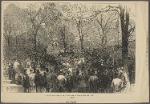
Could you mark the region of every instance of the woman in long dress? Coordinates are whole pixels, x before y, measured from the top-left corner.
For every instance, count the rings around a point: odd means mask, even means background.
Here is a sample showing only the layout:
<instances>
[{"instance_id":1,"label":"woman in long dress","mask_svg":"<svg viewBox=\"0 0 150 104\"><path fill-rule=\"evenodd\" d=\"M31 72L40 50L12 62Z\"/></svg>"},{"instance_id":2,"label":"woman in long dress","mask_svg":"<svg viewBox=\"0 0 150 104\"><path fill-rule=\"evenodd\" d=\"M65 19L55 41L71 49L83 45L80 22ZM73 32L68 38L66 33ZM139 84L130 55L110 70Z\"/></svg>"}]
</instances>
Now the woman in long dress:
<instances>
[{"instance_id":1,"label":"woman in long dress","mask_svg":"<svg viewBox=\"0 0 150 104\"><path fill-rule=\"evenodd\" d=\"M121 75L120 76L123 82L123 87L121 91L121 93L128 93L130 88L130 82L127 74L122 68L121 73Z\"/></svg>"}]
</instances>

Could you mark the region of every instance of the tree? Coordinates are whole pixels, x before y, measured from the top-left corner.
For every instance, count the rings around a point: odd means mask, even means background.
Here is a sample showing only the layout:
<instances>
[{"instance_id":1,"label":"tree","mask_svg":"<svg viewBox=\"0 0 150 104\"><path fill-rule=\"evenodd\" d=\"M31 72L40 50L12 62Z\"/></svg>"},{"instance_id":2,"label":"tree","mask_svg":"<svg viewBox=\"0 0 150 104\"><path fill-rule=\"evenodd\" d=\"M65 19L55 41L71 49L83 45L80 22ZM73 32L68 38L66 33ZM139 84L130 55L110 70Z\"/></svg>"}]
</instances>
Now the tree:
<instances>
[{"instance_id":1,"label":"tree","mask_svg":"<svg viewBox=\"0 0 150 104\"><path fill-rule=\"evenodd\" d=\"M13 29L13 23L11 21L10 17L6 15L4 18L4 29L5 33L4 34L4 38L7 42L8 50L7 52L9 52L11 43L10 44L11 38L11 37ZM7 54L9 58L9 53L7 53ZM7 50L7 49L6 48L6 50Z\"/></svg>"},{"instance_id":2,"label":"tree","mask_svg":"<svg viewBox=\"0 0 150 104\"><path fill-rule=\"evenodd\" d=\"M44 12L48 13L47 14L47 17L44 21L44 25L41 31L40 31L41 33L39 35L39 40L44 43L47 44L51 44L51 45L53 48L54 50L56 47L60 47L58 45L58 39L60 31L59 26L61 24L61 20L60 18L62 15L60 11L60 10L57 9L55 4L53 3L47 3L42 5L44 5L43 13ZM44 33L44 38L43 36Z\"/></svg>"},{"instance_id":3,"label":"tree","mask_svg":"<svg viewBox=\"0 0 150 104\"><path fill-rule=\"evenodd\" d=\"M34 59L36 62L36 54L37 48L36 50L37 39L37 35L39 30L42 23L46 17L47 16L43 13L42 12L42 8L40 8L37 10L33 9L34 5L35 4L30 4L30 6L26 9L26 13L28 15L26 16L31 25L33 38L34 42L34 56L35 54Z\"/></svg>"},{"instance_id":4,"label":"tree","mask_svg":"<svg viewBox=\"0 0 150 104\"><path fill-rule=\"evenodd\" d=\"M91 11L88 11L87 6L82 4L78 4L76 3L74 4L65 4L62 6L62 10L64 14L67 18L71 20L72 24L75 25L78 35L80 43L81 52L83 52L84 48L84 38L86 34L84 28L87 24L87 21L90 19L86 16L88 15L90 18L90 15Z\"/></svg>"},{"instance_id":5,"label":"tree","mask_svg":"<svg viewBox=\"0 0 150 104\"><path fill-rule=\"evenodd\" d=\"M131 25L133 24L130 24L129 13L128 9L126 7L126 11L124 7L120 6L119 9L120 7L120 17L121 23L122 37L122 62L124 66L127 62L128 58L128 44L129 42L128 43L129 38L134 30L135 28L136 27ZM129 30L129 26L131 26L130 28Z\"/></svg>"},{"instance_id":6,"label":"tree","mask_svg":"<svg viewBox=\"0 0 150 104\"><path fill-rule=\"evenodd\" d=\"M70 31L71 29L69 24L70 20L64 18L60 18L60 21L58 21L57 26L58 26L58 30L56 31L60 31L58 33L59 44L62 44L63 48L63 53L65 54L69 52L70 48L70 46L73 46L75 37L74 38L74 34Z\"/></svg>"},{"instance_id":7,"label":"tree","mask_svg":"<svg viewBox=\"0 0 150 104\"><path fill-rule=\"evenodd\" d=\"M28 5L28 7L25 11L27 16L26 16L29 23L31 27L32 31L33 40L34 44L34 49L33 47L34 51L33 50L34 54L34 60L37 61L36 57L37 51L37 40L39 32L42 31L43 25L46 27L50 24L51 25L53 25L49 23L51 22L52 23L56 22L54 21L57 20L57 17L54 15L55 11L54 12L55 8L54 10L55 4L53 3L47 3L49 4L44 3L40 5L41 4L35 3ZM41 6L38 6L36 9L35 6L39 5Z\"/></svg>"},{"instance_id":8,"label":"tree","mask_svg":"<svg viewBox=\"0 0 150 104\"><path fill-rule=\"evenodd\" d=\"M112 11L106 11L104 12L96 13L95 22L96 28L97 28L100 40L100 43L99 41L102 51L102 56L103 56L105 52L104 51L104 50L109 42L111 41L115 41L115 37L117 37L113 34L117 34L118 30L117 32L118 26L118 14L117 16L116 12Z\"/></svg>"},{"instance_id":9,"label":"tree","mask_svg":"<svg viewBox=\"0 0 150 104\"><path fill-rule=\"evenodd\" d=\"M22 9L18 7L14 4L9 4L7 8L4 11L4 38L7 42L7 47L5 47L6 52L7 50L7 55L10 61L10 57L15 56L16 56L17 59L18 53L18 43L19 45L18 40L19 42L18 38L22 31L23 32L27 30L26 26L27 26L24 20L21 16L23 12L23 9ZM12 52L16 54L14 55L15 54L11 55L10 55L13 49L15 49L15 52Z\"/></svg>"},{"instance_id":10,"label":"tree","mask_svg":"<svg viewBox=\"0 0 150 104\"><path fill-rule=\"evenodd\" d=\"M121 28L122 38L122 63L125 64L125 61L128 55L128 45L129 39L132 35L133 31L134 33L135 28L135 24L133 21L132 23L129 17L129 12L127 8L127 6L121 6L123 5L115 6L110 6L110 5L106 7L99 11L96 12L99 13L110 11L114 11L119 15L120 19Z\"/></svg>"},{"instance_id":11,"label":"tree","mask_svg":"<svg viewBox=\"0 0 150 104\"><path fill-rule=\"evenodd\" d=\"M64 48L64 52L65 54L67 49L66 36L66 26L64 24L61 28L60 26L60 34L62 35L60 35L62 39Z\"/></svg>"}]
</instances>

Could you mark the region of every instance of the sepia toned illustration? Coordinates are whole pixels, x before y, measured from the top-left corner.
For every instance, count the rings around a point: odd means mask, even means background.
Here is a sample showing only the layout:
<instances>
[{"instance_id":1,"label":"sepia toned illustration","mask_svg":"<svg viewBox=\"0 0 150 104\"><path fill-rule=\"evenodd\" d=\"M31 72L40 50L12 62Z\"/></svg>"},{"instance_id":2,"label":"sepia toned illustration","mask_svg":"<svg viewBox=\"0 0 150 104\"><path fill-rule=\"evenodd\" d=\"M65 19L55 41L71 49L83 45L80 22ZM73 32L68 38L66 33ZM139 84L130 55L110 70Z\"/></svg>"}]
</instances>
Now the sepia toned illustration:
<instances>
[{"instance_id":1,"label":"sepia toned illustration","mask_svg":"<svg viewBox=\"0 0 150 104\"><path fill-rule=\"evenodd\" d=\"M9 93L80 93L134 93L135 89L135 71L136 73L135 62L136 58L135 55L136 31L135 33L136 25L136 17L135 4L126 5L117 3L101 3L87 2L89 3L81 2L27 2L9 2L3 3L3 13L2 17L3 19L2 28L3 32L2 36L2 61L3 65L2 82L2 92Z\"/></svg>"}]
</instances>

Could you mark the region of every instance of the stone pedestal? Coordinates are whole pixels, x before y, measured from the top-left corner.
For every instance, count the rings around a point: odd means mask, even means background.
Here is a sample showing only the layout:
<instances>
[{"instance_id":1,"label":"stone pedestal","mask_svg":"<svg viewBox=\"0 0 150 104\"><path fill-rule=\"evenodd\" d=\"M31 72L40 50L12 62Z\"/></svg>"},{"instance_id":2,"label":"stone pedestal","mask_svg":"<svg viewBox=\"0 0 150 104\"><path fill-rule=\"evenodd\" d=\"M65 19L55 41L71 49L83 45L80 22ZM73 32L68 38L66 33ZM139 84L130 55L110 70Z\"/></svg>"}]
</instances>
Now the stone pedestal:
<instances>
[{"instance_id":1,"label":"stone pedestal","mask_svg":"<svg viewBox=\"0 0 150 104\"><path fill-rule=\"evenodd\" d=\"M10 80L3 80L3 84L11 84L12 81Z\"/></svg>"},{"instance_id":2,"label":"stone pedestal","mask_svg":"<svg viewBox=\"0 0 150 104\"><path fill-rule=\"evenodd\" d=\"M20 85L12 84L3 84L2 91L6 93L23 93L24 92L24 88Z\"/></svg>"},{"instance_id":3,"label":"stone pedestal","mask_svg":"<svg viewBox=\"0 0 150 104\"><path fill-rule=\"evenodd\" d=\"M5 93L20 93L24 92L24 88L20 85L13 84L12 85L11 80L9 80L8 76L4 76L3 82L2 91Z\"/></svg>"}]
</instances>

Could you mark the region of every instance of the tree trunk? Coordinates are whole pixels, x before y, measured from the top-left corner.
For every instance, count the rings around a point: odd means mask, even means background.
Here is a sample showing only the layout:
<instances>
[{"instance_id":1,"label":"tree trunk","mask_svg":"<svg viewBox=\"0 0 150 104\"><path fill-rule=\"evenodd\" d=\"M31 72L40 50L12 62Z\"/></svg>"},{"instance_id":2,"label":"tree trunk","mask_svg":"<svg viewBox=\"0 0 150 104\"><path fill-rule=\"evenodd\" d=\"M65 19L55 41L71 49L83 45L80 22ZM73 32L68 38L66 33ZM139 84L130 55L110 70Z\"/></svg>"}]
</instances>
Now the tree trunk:
<instances>
[{"instance_id":1,"label":"tree trunk","mask_svg":"<svg viewBox=\"0 0 150 104\"><path fill-rule=\"evenodd\" d=\"M126 11L125 13L125 9L122 7L120 7L120 17L121 23L122 37L122 64L124 67L125 72L127 73L129 79L128 63L128 40L129 36L128 32L129 20L129 14L127 10Z\"/></svg>"},{"instance_id":2,"label":"tree trunk","mask_svg":"<svg viewBox=\"0 0 150 104\"><path fill-rule=\"evenodd\" d=\"M83 38L80 39L81 47L81 52L83 52L84 48L83 42Z\"/></svg>"},{"instance_id":3,"label":"tree trunk","mask_svg":"<svg viewBox=\"0 0 150 104\"><path fill-rule=\"evenodd\" d=\"M10 38L11 37L7 36L7 42L8 46L7 55L8 62L10 59L10 48L11 50L10 45ZM7 49L7 48L6 47L6 49Z\"/></svg>"},{"instance_id":4,"label":"tree trunk","mask_svg":"<svg viewBox=\"0 0 150 104\"><path fill-rule=\"evenodd\" d=\"M36 35L34 35L34 51L35 53L37 51L36 46L37 48L36 43L37 43L36 40Z\"/></svg>"},{"instance_id":5,"label":"tree trunk","mask_svg":"<svg viewBox=\"0 0 150 104\"><path fill-rule=\"evenodd\" d=\"M128 32L129 19L129 15L127 11L126 12L125 14L125 9L121 7L120 10L120 17L121 23L122 37L122 63L124 66L126 59L127 61L128 55L128 35L129 37Z\"/></svg>"},{"instance_id":6,"label":"tree trunk","mask_svg":"<svg viewBox=\"0 0 150 104\"><path fill-rule=\"evenodd\" d=\"M122 38L122 64L124 64L125 60L124 61L125 57L125 47L124 49L125 43L125 39L124 41L125 37L125 25L124 16L125 18L124 13L125 12L124 8L120 7L120 16L121 24Z\"/></svg>"},{"instance_id":7,"label":"tree trunk","mask_svg":"<svg viewBox=\"0 0 150 104\"><path fill-rule=\"evenodd\" d=\"M16 41L15 39L16 43L16 58L18 58L18 43L17 34L16 36Z\"/></svg>"},{"instance_id":8,"label":"tree trunk","mask_svg":"<svg viewBox=\"0 0 150 104\"><path fill-rule=\"evenodd\" d=\"M33 49L34 55L33 53L34 58L34 62L35 66L34 64L34 70L36 70L37 62L37 44L36 46L37 42L37 38L36 40L37 36L37 30L34 34L33 32L34 38L34 49L33 47L34 51Z\"/></svg>"},{"instance_id":9,"label":"tree trunk","mask_svg":"<svg viewBox=\"0 0 150 104\"><path fill-rule=\"evenodd\" d=\"M84 49L84 42L83 44L84 38L83 33L81 28L80 27L80 32L79 33L80 37L81 49L81 53L83 53Z\"/></svg>"},{"instance_id":10,"label":"tree trunk","mask_svg":"<svg viewBox=\"0 0 150 104\"><path fill-rule=\"evenodd\" d=\"M125 51L124 49L125 53L125 60L128 60L128 40L129 36L128 32L129 20L129 14L127 10L126 13L126 19L125 32L125 40L124 38L125 42L125 47L124 45Z\"/></svg>"},{"instance_id":11,"label":"tree trunk","mask_svg":"<svg viewBox=\"0 0 150 104\"><path fill-rule=\"evenodd\" d=\"M77 24L77 28L79 36L80 42L81 53L83 53L84 48L84 44L83 43L84 37L82 31L81 19Z\"/></svg>"},{"instance_id":12,"label":"tree trunk","mask_svg":"<svg viewBox=\"0 0 150 104\"><path fill-rule=\"evenodd\" d=\"M123 57L125 57L125 61L124 65L126 66L125 70L129 76L129 72L128 69L129 71L128 67L129 63L128 65L128 43L129 33L128 35L129 31L128 33L129 20L129 14L127 10L126 11L126 20L125 31L124 44L124 52L125 56Z\"/></svg>"},{"instance_id":13,"label":"tree trunk","mask_svg":"<svg viewBox=\"0 0 150 104\"><path fill-rule=\"evenodd\" d=\"M64 51L65 54L66 52L66 47L67 49L66 44L66 40L65 42L66 38L66 36L65 32L66 34L65 29L65 25L64 28L63 39Z\"/></svg>"}]
</instances>

